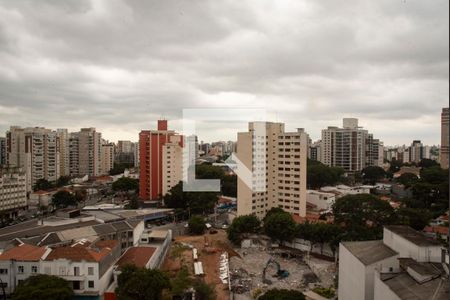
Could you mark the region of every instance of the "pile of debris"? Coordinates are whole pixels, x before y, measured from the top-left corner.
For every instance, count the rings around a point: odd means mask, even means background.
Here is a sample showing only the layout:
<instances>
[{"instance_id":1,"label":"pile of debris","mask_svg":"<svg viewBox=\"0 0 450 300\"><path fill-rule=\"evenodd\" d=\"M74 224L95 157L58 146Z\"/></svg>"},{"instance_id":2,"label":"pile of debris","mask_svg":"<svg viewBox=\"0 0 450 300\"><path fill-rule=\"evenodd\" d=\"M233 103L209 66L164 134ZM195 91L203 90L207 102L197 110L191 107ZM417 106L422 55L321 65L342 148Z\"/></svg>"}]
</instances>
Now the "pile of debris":
<instances>
[{"instance_id":1,"label":"pile of debris","mask_svg":"<svg viewBox=\"0 0 450 300\"><path fill-rule=\"evenodd\" d=\"M249 276L248 272L244 269L243 268L239 268L239 269L230 270L230 275L231 291L234 293L239 294L243 294L249 292L252 288L252 280Z\"/></svg>"}]
</instances>

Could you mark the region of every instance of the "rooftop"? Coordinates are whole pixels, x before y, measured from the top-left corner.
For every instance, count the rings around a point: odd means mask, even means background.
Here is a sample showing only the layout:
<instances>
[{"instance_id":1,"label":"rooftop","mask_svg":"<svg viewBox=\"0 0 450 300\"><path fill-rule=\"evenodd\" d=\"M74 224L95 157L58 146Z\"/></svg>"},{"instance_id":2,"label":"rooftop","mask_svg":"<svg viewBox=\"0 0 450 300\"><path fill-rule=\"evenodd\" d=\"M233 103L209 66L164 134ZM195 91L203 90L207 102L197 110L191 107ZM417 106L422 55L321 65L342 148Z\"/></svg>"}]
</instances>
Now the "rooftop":
<instances>
[{"instance_id":1,"label":"rooftop","mask_svg":"<svg viewBox=\"0 0 450 300\"><path fill-rule=\"evenodd\" d=\"M124 253L117 263L118 266L120 270L120 268L130 264L139 267L146 267L146 266L148 262L151 258L153 254L156 250L156 248L150 247L131 247Z\"/></svg>"},{"instance_id":2,"label":"rooftop","mask_svg":"<svg viewBox=\"0 0 450 300\"><path fill-rule=\"evenodd\" d=\"M43 256L47 249L48 248L35 246L27 244L20 244L20 245L5 251L0 255L0 260L9 260L13 259L19 261L39 261L42 256Z\"/></svg>"},{"instance_id":3,"label":"rooftop","mask_svg":"<svg viewBox=\"0 0 450 300\"><path fill-rule=\"evenodd\" d=\"M80 241L68 246L55 247L45 259L47 261L55 260L60 259L67 259L73 261L82 261L99 262L110 253L111 253L113 248L117 246L120 242L113 240L109 240L105 241L100 241L92 245L89 241Z\"/></svg>"},{"instance_id":4,"label":"rooftop","mask_svg":"<svg viewBox=\"0 0 450 300\"><path fill-rule=\"evenodd\" d=\"M340 243L349 251L359 260L365 265L367 266L390 257L397 255L398 253L393 250L389 247L384 244L382 240L376 240L372 241L346 242Z\"/></svg>"},{"instance_id":5,"label":"rooftop","mask_svg":"<svg viewBox=\"0 0 450 300\"><path fill-rule=\"evenodd\" d=\"M423 233L417 231L408 226L402 225L391 225L387 226L384 226L384 228L400 236L414 244L418 246L440 246L438 242L430 239L426 237Z\"/></svg>"},{"instance_id":6,"label":"rooftop","mask_svg":"<svg viewBox=\"0 0 450 300\"><path fill-rule=\"evenodd\" d=\"M392 292L399 296L400 299L405 299L418 300L425 299L444 300L448 300L449 296L449 280L440 277L430 281L426 282L420 284L413 279L410 275L405 272L402 272L396 276L392 276L387 279L383 281L389 288Z\"/></svg>"}]
</instances>

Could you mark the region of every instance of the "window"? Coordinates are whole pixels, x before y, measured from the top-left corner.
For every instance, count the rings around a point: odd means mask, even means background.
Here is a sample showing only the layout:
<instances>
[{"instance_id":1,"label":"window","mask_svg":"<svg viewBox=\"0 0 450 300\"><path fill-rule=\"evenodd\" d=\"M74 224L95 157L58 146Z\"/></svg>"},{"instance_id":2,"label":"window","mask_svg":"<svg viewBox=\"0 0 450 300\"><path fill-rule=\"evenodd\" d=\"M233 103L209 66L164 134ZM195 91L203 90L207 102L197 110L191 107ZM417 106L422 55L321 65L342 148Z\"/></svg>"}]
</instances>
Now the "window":
<instances>
[{"instance_id":1,"label":"window","mask_svg":"<svg viewBox=\"0 0 450 300\"><path fill-rule=\"evenodd\" d=\"M8 274L8 269L0 269L0 274Z\"/></svg>"},{"instance_id":2,"label":"window","mask_svg":"<svg viewBox=\"0 0 450 300\"><path fill-rule=\"evenodd\" d=\"M88 275L94 275L94 268L92 267L88 267Z\"/></svg>"},{"instance_id":3,"label":"window","mask_svg":"<svg viewBox=\"0 0 450 300\"><path fill-rule=\"evenodd\" d=\"M31 272L33 273L37 273L38 271L38 270L37 266L31 266Z\"/></svg>"},{"instance_id":4,"label":"window","mask_svg":"<svg viewBox=\"0 0 450 300\"><path fill-rule=\"evenodd\" d=\"M78 267L74 267L74 276L79 276L80 274L80 268Z\"/></svg>"},{"instance_id":5,"label":"window","mask_svg":"<svg viewBox=\"0 0 450 300\"><path fill-rule=\"evenodd\" d=\"M23 274L24 272L24 266L18 266L18 272L19 274Z\"/></svg>"},{"instance_id":6,"label":"window","mask_svg":"<svg viewBox=\"0 0 450 300\"><path fill-rule=\"evenodd\" d=\"M94 286L94 281L88 281L88 287L90 288L94 288L95 284Z\"/></svg>"},{"instance_id":7,"label":"window","mask_svg":"<svg viewBox=\"0 0 450 300\"><path fill-rule=\"evenodd\" d=\"M1 282L0 285L1 288L7 288L7 286L8 286L6 282Z\"/></svg>"}]
</instances>

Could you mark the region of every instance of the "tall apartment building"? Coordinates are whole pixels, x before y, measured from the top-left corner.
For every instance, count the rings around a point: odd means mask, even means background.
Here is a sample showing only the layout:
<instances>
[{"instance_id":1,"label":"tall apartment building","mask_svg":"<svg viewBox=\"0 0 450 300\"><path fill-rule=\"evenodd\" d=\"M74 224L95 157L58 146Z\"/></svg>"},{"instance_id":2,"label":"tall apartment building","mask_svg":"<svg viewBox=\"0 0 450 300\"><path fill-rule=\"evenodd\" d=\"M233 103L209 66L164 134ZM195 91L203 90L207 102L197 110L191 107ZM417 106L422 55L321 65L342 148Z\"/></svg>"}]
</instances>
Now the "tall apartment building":
<instances>
[{"instance_id":1,"label":"tall apartment building","mask_svg":"<svg viewBox=\"0 0 450 300\"><path fill-rule=\"evenodd\" d=\"M320 140L315 142L310 145L308 154L308 158L312 160L319 161L321 156L321 142Z\"/></svg>"},{"instance_id":2,"label":"tall apartment building","mask_svg":"<svg viewBox=\"0 0 450 300\"><path fill-rule=\"evenodd\" d=\"M164 195L173 187L180 182L183 178L183 143L181 135L174 135L169 137L169 142L165 143L162 148L162 175L163 173L162 182L162 195Z\"/></svg>"},{"instance_id":3,"label":"tall apartment building","mask_svg":"<svg viewBox=\"0 0 450 300\"><path fill-rule=\"evenodd\" d=\"M27 180L27 191L31 191L33 185L40 179L45 179L51 182L55 182L60 177L59 146L59 141L56 132L49 129L41 128L37 127L33 128L21 128L13 125L7 133L7 165L11 168L20 168L25 171Z\"/></svg>"},{"instance_id":4,"label":"tall apartment building","mask_svg":"<svg viewBox=\"0 0 450 300\"><path fill-rule=\"evenodd\" d=\"M139 148L140 150L139 146L139 142L135 142L134 145L134 167L139 167L140 165L140 161Z\"/></svg>"},{"instance_id":5,"label":"tall apartment building","mask_svg":"<svg viewBox=\"0 0 450 300\"><path fill-rule=\"evenodd\" d=\"M103 175L109 174L109 172L114 166L114 151L115 147L114 143L109 143L103 140L102 142L101 149L102 152L101 157L101 174L105 174Z\"/></svg>"},{"instance_id":6,"label":"tall apartment building","mask_svg":"<svg viewBox=\"0 0 450 300\"><path fill-rule=\"evenodd\" d=\"M329 166L340 167L349 172L359 171L368 166L376 166L383 162L380 156L380 148L383 144L378 140L373 138L372 134L358 126L358 119L354 118L343 118L343 128L331 126L326 129L322 130L322 140L320 161Z\"/></svg>"},{"instance_id":7,"label":"tall apartment building","mask_svg":"<svg viewBox=\"0 0 450 300\"><path fill-rule=\"evenodd\" d=\"M101 133L97 132L95 128L82 128L79 132L71 133L69 140L69 167L71 176L82 176L86 175L91 176L99 176L101 173L101 154L102 150L101 143Z\"/></svg>"},{"instance_id":8,"label":"tall apartment building","mask_svg":"<svg viewBox=\"0 0 450 300\"><path fill-rule=\"evenodd\" d=\"M6 165L6 138L4 137L0 137L0 167Z\"/></svg>"},{"instance_id":9,"label":"tall apartment building","mask_svg":"<svg viewBox=\"0 0 450 300\"><path fill-rule=\"evenodd\" d=\"M129 164L133 166L134 166L135 162L135 143L134 143L130 141L119 140L117 144L115 155L115 162L120 163Z\"/></svg>"},{"instance_id":10,"label":"tall apartment building","mask_svg":"<svg viewBox=\"0 0 450 300\"><path fill-rule=\"evenodd\" d=\"M441 140L440 161L441 167L444 168L448 169L449 167L449 113L449 108L444 108L442 109L441 118Z\"/></svg>"},{"instance_id":11,"label":"tall apartment building","mask_svg":"<svg viewBox=\"0 0 450 300\"><path fill-rule=\"evenodd\" d=\"M70 165L69 144L69 134L67 129L57 129L57 134L59 141L59 146L60 160L59 158L60 166L60 175L63 176L69 176L70 174L70 170L69 163Z\"/></svg>"},{"instance_id":12,"label":"tall apartment building","mask_svg":"<svg viewBox=\"0 0 450 300\"><path fill-rule=\"evenodd\" d=\"M248 132L238 132L237 151L236 156L248 170L252 171L252 187L248 186L242 178L238 178L238 215L254 214L260 219L264 217L267 211L274 207L279 207L290 213L301 216L306 216L306 176L307 150L308 144L307 135L302 128L295 132L285 132L284 123L260 122L250 122ZM256 130L261 127L265 130Z\"/></svg>"},{"instance_id":13,"label":"tall apartment building","mask_svg":"<svg viewBox=\"0 0 450 300\"><path fill-rule=\"evenodd\" d=\"M139 135L140 175L140 189L139 191L141 200L158 200L163 194L163 178L167 175L163 173L164 166L163 163L163 149L164 145L171 142L171 137L179 135L174 131L168 129L168 124L167 120L158 120L157 126L157 130L142 130ZM178 145L183 146L181 138Z\"/></svg>"},{"instance_id":14,"label":"tall apartment building","mask_svg":"<svg viewBox=\"0 0 450 300\"><path fill-rule=\"evenodd\" d=\"M2 216L13 219L18 215L18 211L26 209L27 205L27 187L26 174L19 168L12 168L8 169L4 168L0 168L0 211Z\"/></svg>"}]
</instances>

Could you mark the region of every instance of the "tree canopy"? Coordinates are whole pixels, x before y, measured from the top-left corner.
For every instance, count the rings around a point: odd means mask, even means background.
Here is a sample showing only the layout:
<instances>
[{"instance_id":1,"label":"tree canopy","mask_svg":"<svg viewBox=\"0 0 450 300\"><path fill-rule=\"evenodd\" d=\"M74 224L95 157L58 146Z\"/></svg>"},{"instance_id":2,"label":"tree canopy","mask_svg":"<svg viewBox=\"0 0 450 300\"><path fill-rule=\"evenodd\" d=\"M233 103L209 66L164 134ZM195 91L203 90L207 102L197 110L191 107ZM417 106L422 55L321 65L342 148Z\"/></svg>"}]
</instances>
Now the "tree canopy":
<instances>
[{"instance_id":1,"label":"tree canopy","mask_svg":"<svg viewBox=\"0 0 450 300\"><path fill-rule=\"evenodd\" d=\"M419 179L416 174L410 173L403 173L402 175L397 178L397 182L398 182L408 188L409 187L410 187L419 181Z\"/></svg>"},{"instance_id":2,"label":"tree canopy","mask_svg":"<svg viewBox=\"0 0 450 300\"><path fill-rule=\"evenodd\" d=\"M47 180L42 178L43 179L38 179L34 185L33 188L34 191L43 190L48 190L53 188L55 186L52 183Z\"/></svg>"},{"instance_id":3,"label":"tree canopy","mask_svg":"<svg viewBox=\"0 0 450 300\"><path fill-rule=\"evenodd\" d=\"M189 220L188 224L189 226L189 231L193 234L199 235L204 233L206 227L204 218L200 216L192 216Z\"/></svg>"},{"instance_id":4,"label":"tree canopy","mask_svg":"<svg viewBox=\"0 0 450 300\"><path fill-rule=\"evenodd\" d=\"M139 190L139 181L140 180L127 177L122 177L112 183L112 189L115 191L120 191L124 192L133 191L138 192Z\"/></svg>"},{"instance_id":5,"label":"tree canopy","mask_svg":"<svg viewBox=\"0 0 450 300\"><path fill-rule=\"evenodd\" d=\"M372 185L376 183L378 181L385 178L386 177L386 173L383 168L376 166L369 166L365 168L364 168L361 173L362 177L364 183L372 184Z\"/></svg>"},{"instance_id":6,"label":"tree canopy","mask_svg":"<svg viewBox=\"0 0 450 300\"><path fill-rule=\"evenodd\" d=\"M394 223L395 221L395 213L389 202L381 200L375 196L368 194L359 194L355 195L348 195L336 200L332 207L333 211L335 224L342 226L345 230L344 240L359 240L376 239L382 237L382 226Z\"/></svg>"},{"instance_id":7,"label":"tree canopy","mask_svg":"<svg viewBox=\"0 0 450 300\"><path fill-rule=\"evenodd\" d=\"M63 190L59 191L52 196L52 204L57 208L65 208L69 206L77 206L80 199L75 195L67 191Z\"/></svg>"},{"instance_id":8,"label":"tree canopy","mask_svg":"<svg viewBox=\"0 0 450 300\"><path fill-rule=\"evenodd\" d=\"M227 230L227 234L228 238L231 242L235 244L239 244L246 234L253 234L259 232L261 224L260 220L254 215L245 215L234 218L231 224Z\"/></svg>"},{"instance_id":9,"label":"tree canopy","mask_svg":"<svg viewBox=\"0 0 450 300\"><path fill-rule=\"evenodd\" d=\"M73 295L73 291L70 286L69 282L59 277L42 274L31 276L19 284L15 290L12 299L15 300L27 300L31 299L36 300L68 300L72 299Z\"/></svg>"},{"instance_id":10,"label":"tree canopy","mask_svg":"<svg viewBox=\"0 0 450 300\"><path fill-rule=\"evenodd\" d=\"M132 300L136 299L145 300L160 300L162 296L162 290L170 288L170 282L168 276L158 269L153 269L139 268L133 265L122 266L121 273L118 277L118 285L116 289L116 293L118 300Z\"/></svg>"},{"instance_id":11,"label":"tree canopy","mask_svg":"<svg viewBox=\"0 0 450 300\"><path fill-rule=\"evenodd\" d=\"M183 184L181 181L171 189L163 198L165 205L170 208L181 209L185 210L190 209L191 213L196 214L201 214L212 211L217 201L218 194L214 192L183 192Z\"/></svg>"},{"instance_id":12,"label":"tree canopy","mask_svg":"<svg viewBox=\"0 0 450 300\"><path fill-rule=\"evenodd\" d=\"M294 290L280 289L271 289L257 299L262 300L304 300L305 298L304 294L299 291Z\"/></svg>"},{"instance_id":13,"label":"tree canopy","mask_svg":"<svg viewBox=\"0 0 450 300\"><path fill-rule=\"evenodd\" d=\"M336 167L330 167L323 164L321 162L308 159L307 166L307 184L308 188L315 189L319 188L323 186L331 185L335 185L337 183L341 180L341 176L345 173L344 169Z\"/></svg>"},{"instance_id":14,"label":"tree canopy","mask_svg":"<svg viewBox=\"0 0 450 300\"><path fill-rule=\"evenodd\" d=\"M282 210L280 211L273 211L268 213L264 220L264 224L263 226L265 234L269 236L273 240L277 240L281 242L286 241L291 241L295 237L296 231L296 224L290 214Z\"/></svg>"}]
</instances>

